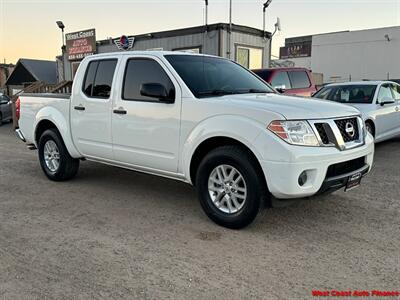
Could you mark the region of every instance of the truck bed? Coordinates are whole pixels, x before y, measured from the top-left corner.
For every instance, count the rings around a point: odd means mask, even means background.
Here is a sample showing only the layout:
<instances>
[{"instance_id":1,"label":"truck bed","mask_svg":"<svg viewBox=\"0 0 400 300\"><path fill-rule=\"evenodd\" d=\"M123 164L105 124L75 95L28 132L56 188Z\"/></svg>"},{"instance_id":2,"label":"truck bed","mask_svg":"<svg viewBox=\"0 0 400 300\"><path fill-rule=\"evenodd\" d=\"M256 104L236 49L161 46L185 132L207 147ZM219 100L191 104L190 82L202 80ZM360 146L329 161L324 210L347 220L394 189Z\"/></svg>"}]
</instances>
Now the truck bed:
<instances>
[{"instance_id":1,"label":"truck bed","mask_svg":"<svg viewBox=\"0 0 400 300\"><path fill-rule=\"evenodd\" d=\"M20 102L21 116L18 125L20 129L23 133L28 144L36 144L35 137L35 129L38 123L43 120L55 121L53 123L66 128L59 128L60 131L69 132L70 94L36 93L25 93L19 96Z\"/></svg>"}]
</instances>

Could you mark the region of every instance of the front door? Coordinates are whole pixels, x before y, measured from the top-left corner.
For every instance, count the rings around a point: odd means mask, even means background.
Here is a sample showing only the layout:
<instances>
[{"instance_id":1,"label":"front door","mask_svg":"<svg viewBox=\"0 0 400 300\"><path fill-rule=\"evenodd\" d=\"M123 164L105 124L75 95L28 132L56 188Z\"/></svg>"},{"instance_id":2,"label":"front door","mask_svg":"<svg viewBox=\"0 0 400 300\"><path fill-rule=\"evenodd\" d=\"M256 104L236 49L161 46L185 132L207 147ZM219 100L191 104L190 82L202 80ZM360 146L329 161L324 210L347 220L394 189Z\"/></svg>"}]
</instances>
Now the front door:
<instances>
[{"instance_id":1,"label":"front door","mask_svg":"<svg viewBox=\"0 0 400 300\"><path fill-rule=\"evenodd\" d=\"M112 88L114 74L117 64L117 59L107 59L105 60L96 60L90 61L86 69L85 77L83 81L82 88L77 90L72 94L71 121L72 132L75 144L78 149L85 157L113 160L111 132L111 116L112 102L115 92Z\"/></svg>"},{"instance_id":2,"label":"front door","mask_svg":"<svg viewBox=\"0 0 400 300\"><path fill-rule=\"evenodd\" d=\"M393 135L398 128L399 124L398 123L398 106L397 102L388 104L381 105L380 103L385 99L394 99L394 98L390 84L382 84L378 92L377 101L377 107L378 111L376 125L376 138L384 138Z\"/></svg>"},{"instance_id":3,"label":"front door","mask_svg":"<svg viewBox=\"0 0 400 300\"><path fill-rule=\"evenodd\" d=\"M169 173L177 173L178 158L181 100L181 91L177 82L165 65L159 58L148 56L131 56L127 55L124 59L125 71L117 81L122 83L121 91L117 97L113 107L112 123L113 148L115 160L122 164L150 171L161 171ZM143 96L141 92L143 85L149 83L162 85L171 97L173 103L167 103L156 98Z\"/></svg>"}]
</instances>

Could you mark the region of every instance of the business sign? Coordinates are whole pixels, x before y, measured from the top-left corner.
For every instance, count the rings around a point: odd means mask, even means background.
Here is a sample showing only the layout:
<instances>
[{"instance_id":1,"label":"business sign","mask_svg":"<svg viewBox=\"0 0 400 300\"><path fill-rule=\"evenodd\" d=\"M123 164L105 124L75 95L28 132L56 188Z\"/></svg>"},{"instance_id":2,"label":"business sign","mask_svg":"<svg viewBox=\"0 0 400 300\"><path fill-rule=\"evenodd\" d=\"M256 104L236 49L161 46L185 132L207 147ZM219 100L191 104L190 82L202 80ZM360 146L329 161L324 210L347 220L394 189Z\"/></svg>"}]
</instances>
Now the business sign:
<instances>
[{"instance_id":1,"label":"business sign","mask_svg":"<svg viewBox=\"0 0 400 300\"><path fill-rule=\"evenodd\" d=\"M311 42L303 42L305 43L294 44L280 48L280 59L296 58L301 57L309 57L311 56L312 44Z\"/></svg>"},{"instance_id":2,"label":"business sign","mask_svg":"<svg viewBox=\"0 0 400 300\"><path fill-rule=\"evenodd\" d=\"M96 40L95 29L86 30L72 33L66 34L66 49L68 60L80 60L87 56L91 55L96 53Z\"/></svg>"},{"instance_id":3,"label":"business sign","mask_svg":"<svg viewBox=\"0 0 400 300\"><path fill-rule=\"evenodd\" d=\"M133 48L134 40L135 40L134 37L129 37L125 35L122 35L121 37L114 40L115 45L116 45L119 50L129 50Z\"/></svg>"}]
</instances>

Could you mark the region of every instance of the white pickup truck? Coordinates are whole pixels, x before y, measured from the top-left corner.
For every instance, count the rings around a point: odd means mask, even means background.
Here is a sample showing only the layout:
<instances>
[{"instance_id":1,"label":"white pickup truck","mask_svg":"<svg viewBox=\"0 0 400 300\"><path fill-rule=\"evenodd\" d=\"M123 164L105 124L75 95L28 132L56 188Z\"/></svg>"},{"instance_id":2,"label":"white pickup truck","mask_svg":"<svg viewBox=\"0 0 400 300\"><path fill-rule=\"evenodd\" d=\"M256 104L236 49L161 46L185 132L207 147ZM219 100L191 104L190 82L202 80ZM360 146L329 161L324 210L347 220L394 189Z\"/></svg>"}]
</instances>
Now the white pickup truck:
<instances>
[{"instance_id":1,"label":"white pickup truck","mask_svg":"<svg viewBox=\"0 0 400 300\"><path fill-rule=\"evenodd\" d=\"M174 52L153 52L130 52L94 55L82 60L75 78L71 95L45 94L24 94L17 100L16 109L19 125L15 133L33 149L37 148L42 169L49 179L58 181L70 179L77 174L80 160L85 159L184 181L195 186L205 213L216 223L231 228L242 228L253 221L264 201L271 205L271 196L280 199L302 198L343 188L350 189L359 185L362 177L369 172L373 162L374 145L372 136L366 131L358 109L340 104L318 100L295 98L278 94L271 87L250 71L229 60L217 57Z\"/></svg>"}]
</instances>

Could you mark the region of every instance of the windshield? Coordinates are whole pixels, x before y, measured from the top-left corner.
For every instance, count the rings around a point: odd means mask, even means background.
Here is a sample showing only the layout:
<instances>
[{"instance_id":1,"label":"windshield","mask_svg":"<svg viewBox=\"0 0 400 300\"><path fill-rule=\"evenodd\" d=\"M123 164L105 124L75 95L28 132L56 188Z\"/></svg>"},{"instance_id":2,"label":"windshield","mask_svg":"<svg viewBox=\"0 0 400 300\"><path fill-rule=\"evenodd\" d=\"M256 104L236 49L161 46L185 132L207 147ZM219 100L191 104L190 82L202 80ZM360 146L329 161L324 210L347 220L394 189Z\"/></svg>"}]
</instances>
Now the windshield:
<instances>
[{"instance_id":1,"label":"windshield","mask_svg":"<svg viewBox=\"0 0 400 300\"><path fill-rule=\"evenodd\" d=\"M372 104L376 89L376 85L341 85L339 86L326 86L316 93L313 97L323 99L329 100L341 103L349 103Z\"/></svg>"},{"instance_id":2,"label":"windshield","mask_svg":"<svg viewBox=\"0 0 400 300\"><path fill-rule=\"evenodd\" d=\"M272 93L273 91L267 84L249 71L241 66L229 60L214 57L185 55L165 55L167 59L194 95L198 98L221 96L231 94L258 93Z\"/></svg>"}]
</instances>

